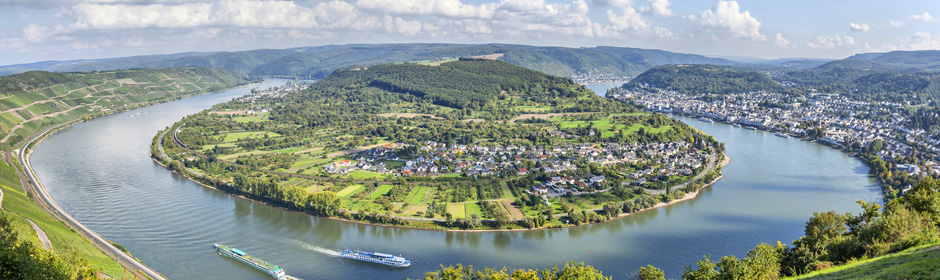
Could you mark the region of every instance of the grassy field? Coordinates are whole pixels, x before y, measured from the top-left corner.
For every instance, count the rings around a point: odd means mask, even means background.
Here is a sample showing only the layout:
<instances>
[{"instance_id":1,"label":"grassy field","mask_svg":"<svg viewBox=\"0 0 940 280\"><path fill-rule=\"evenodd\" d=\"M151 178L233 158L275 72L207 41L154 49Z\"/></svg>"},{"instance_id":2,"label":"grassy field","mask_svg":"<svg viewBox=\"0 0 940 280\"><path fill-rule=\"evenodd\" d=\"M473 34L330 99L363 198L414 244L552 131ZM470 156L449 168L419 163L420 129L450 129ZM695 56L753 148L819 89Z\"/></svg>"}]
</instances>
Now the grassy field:
<instances>
[{"instance_id":1,"label":"grassy field","mask_svg":"<svg viewBox=\"0 0 940 280\"><path fill-rule=\"evenodd\" d=\"M363 185L352 185L338 192L337 195L341 197L349 197L366 189Z\"/></svg>"},{"instance_id":2,"label":"grassy field","mask_svg":"<svg viewBox=\"0 0 940 280\"><path fill-rule=\"evenodd\" d=\"M381 185L370 195L370 199L373 200L377 199L379 197L384 195L390 191L394 186L395 185Z\"/></svg>"},{"instance_id":3,"label":"grassy field","mask_svg":"<svg viewBox=\"0 0 940 280\"><path fill-rule=\"evenodd\" d=\"M235 117L233 119L234 121L243 123L254 122L260 122L269 120L268 118L270 114L270 112L266 112L251 116Z\"/></svg>"},{"instance_id":4,"label":"grassy field","mask_svg":"<svg viewBox=\"0 0 940 280\"><path fill-rule=\"evenodd\" d=\"M524 112L534 112L539 113L551 110L553 108L550 106L515 106L515 108L520 110Z\"/></svg>"},{"instance_id":5,"label":"grassy field","mask_svg":"<svg viewBox=\"0 0 940 280\"><path fill-rule=\"evenodd\" d=\"M578 121L564 120L564 117L555 117L551 120L560 126L560 128L564 129L580 127L588 127L592 122L596 130L601 133L602 137L610 137L623 130L628 134L632 134L637 133L640 129L644 129L648 133L660 133L668 131L672 129L672 126L668 126L652 127L637 123L629 125L607 118L594 121Z\"/></svg>"},{"instance_id":6,"label":"grassy field","mask_svg":"<svg viewBox=\"0 0 940 280\"><path fill-rule=\"evenodd\" d=\"M223 142L228 143L239 142L237 141L259 138L266 137L264 136L271 137L280 137L281 135L277 133L268 131L248 131L244 132L237 132L227 133L224 138Z\"/></svg>"},{"instance_id":7,"label":"grassy field","mask_svg":"<svg viewBox=\"0 0 940 280\"><path fill-rule=\"evenodd\" d=\"M360 180L373 180L385 178L388 175L386 174L360 170L356 170L347 174L347 176L353 179Z\"/></svg>"},{"instance_id":8,"label":"grassy field","mask_svg":"<svg viewBox=\"0 0 940 280\"><path fill-rule=\"evenodd\" d=\"M832 268L790 279L940 279L940 243L907 249L901 252Z\"/></svg>"},{"instance_id":9,"label":"grassy field","mask_svg":"<svg viewBox=\"0 0 940 280\"><path fill-rule=\"evenodd\" d=\"M474 214L478 216L482 217L482 211L479 204L475 202L473 203L466 203L464 204L465 208L465 212L468 217Z\"/></svg>"},{"instance_id":10,"label":"grassy field","mask_svg":"<svg viewBox=\"0 0 940 280\"><path fill-rule=\"evenodd\" d=\"M465 204L452 204L448 205L448 212L455 218L465 218L467 217L465 208Z\"/></svg>"},{"instance_id":11,"label":"grassy field","mask_svg":"<svg viewBox=\"0 0 940 280\"><path fill-rule=\"evenodd\" d=\"M437 190L435 188L427 187L415 187L406 199L406 202L412 204L420 204L429 203L433 200L434 194Z\"/></svg>"},{"instance_id":12,"label":"grassy field","mask_svg":"<svg viewBox=\"0 0 940 280\"><path fill-rule=\"evenodd\" d=\"M17 225L18 230L27 229L26 233L33 235L28 239L38 242L38 238L26 220L27 218L35 222L47 235L55 251L59 253L72 253L82 256L90 262L91 266L99 268L103 272L116 278L132 275L126 272L122 266L99 250L89 241L80 235L74 232L64 224L57 220L30 199L22 189L19 181L12 168L0 162L0 186L5 194L2 203L4 211L11 215Z\"/></svg>"}]
</instances>

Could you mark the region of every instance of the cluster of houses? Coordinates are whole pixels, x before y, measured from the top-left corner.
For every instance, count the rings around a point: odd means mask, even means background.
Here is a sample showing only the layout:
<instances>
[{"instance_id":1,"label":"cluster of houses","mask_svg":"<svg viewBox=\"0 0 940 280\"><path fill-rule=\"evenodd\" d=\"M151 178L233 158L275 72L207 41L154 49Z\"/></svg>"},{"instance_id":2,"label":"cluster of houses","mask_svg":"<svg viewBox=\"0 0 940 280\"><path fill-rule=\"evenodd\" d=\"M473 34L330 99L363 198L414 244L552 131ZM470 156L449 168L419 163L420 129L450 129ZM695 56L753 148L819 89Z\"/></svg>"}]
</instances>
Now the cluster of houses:
<instances>
[{"instance_id":1,"label":"cluster of houses","mask_svg":"<svg viewBox=\"0 0 940 280\"><path fill-rule=\"evenodd\" d=\"M237 99L240 102L250 103L264 97L270 97L275 98L284 96L301 91L307 88L314 83L300 82L291 82L281 86L273 87L260 91L255 90L253 89L249 95L244 96Z\"/></svg>"},{"instance_id":2,"label":"cluster of houses","mask_svg":"<svg viewBox=\"0 0 940 280\"><path fill-rule=\"evenodd\" d=\"M331 173L347 173L351 171L358 170L401 176L425 176L432 177L449 174L462 174L468 176L490 176L525 175L531 172L540 172L552 174L578 170L578 162L594 163L600 166L611 166L628 163L628 166L644 166L646 169L632 170L624 170L623 173L641 184L649 180L667 179L674 175L690 175L705 164L708 156L692 147L685 142L649 143L632 143L628 144L608 143L595 144L587 143L547 146L523 145L493 146L450 144L427 141L416 148L416 153L409 155L405 160L398 152L408 144L399 143L389 144L356 154L353 160L343 159L324 166L324 171ZM590 176L585 178L572 179L567 177L559 177L562 181L577 187L587 187L603 181L603 177Z\"/></svg>"},{"instance_id":3,"label":"cluster of houses","mask_svg":"<svg viewBox=\"0 0 940 280\"><path fill-rule=\"evenodd\" d=\"M583 177L573 177L569 176L559 177L551 177L545 182L539 183L531 187L531 190L526 190L526 193L542 195L549 194L551 190L555 195L563 195L569 192L575 195L581 194L582 192L591 191L592 187L596 189L606 180L605 176L599 175L590 175Z\"/></svg>"},{"instance_id":4,"label":"cluster of houses","mask_svg":"<svg viewBox=\"0 0 940 280\"><path fill-rule=\"evenodd\" d=\"M837 147L855 144L865 147L877 139L884 141L883 149L877 154L887 162L915 154L912 146L924 147L927 151L921 151L922 166L898 164L898 170L913 175L940 175L940 165L935 161L940 153L940 132L931 134L910 125L910 120L904 117L902 104L890 102L876 102L858 101L834 94L813 94L806 96L793 96L772 92L755 92L725 95L720 98L707 98L703 95L696 95L652 88L633 90L621 90L612 96L616 98L631 98L651 111L678 113L798 136L808 135L807 128L825 127L825 135L819 136L817 141ZM929 152L929 156L924 156L922 152Z\"/></svg>"},{"instance_id":5,"label":"cluster of houses","mask_svg":"<svg viewBox=\"0 0 940 280\"><path fill-rule=\"evenodd\" d=\"M587 71L579 72L575 74L570 77L573 81L579 84L608 83L617 82L628 81L633 77L606 72L600 72L597 68Z\"/></svg>"}]
</instances>

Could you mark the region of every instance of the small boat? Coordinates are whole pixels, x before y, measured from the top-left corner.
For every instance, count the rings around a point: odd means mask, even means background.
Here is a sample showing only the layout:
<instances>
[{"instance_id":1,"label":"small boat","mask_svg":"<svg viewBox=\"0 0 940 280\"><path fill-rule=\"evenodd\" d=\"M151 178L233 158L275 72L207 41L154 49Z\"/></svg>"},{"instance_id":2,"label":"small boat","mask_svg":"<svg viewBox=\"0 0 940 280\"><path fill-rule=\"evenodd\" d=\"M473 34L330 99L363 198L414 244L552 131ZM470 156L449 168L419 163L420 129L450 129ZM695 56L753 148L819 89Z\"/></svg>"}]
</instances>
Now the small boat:
<instances>
[{"instance_id":1,"label":"small boat","mask_svg":"<svg viewBox=\"0 0 940 280\"><path fill-rule=\"evenodd\" d=\"M699 118L700 121L711 123L714 123L714 121L710 119L703 117Z\"/></svg>"},{"instance_id":2,"label":"small boat","mask_svg":"<svg viewBox=\"0 0 940 280\"><path fill-rule=\"evenodd\" d=\"M734 127L740 128L742 126L740 124L736 123L732 124L733 128Z\"/></svg>"},{"instance_id":3,"label":"small boat","mask_svg":"<svg viewBox=\"0 0 940 280\"><path fill-rule=\"evenodd\" d=\"M410 266L411 262L400 256L395 256L387 254L374 252L363 251L356 249L347 249L340 254L344 258L363 261L387 265L395 267L406 267Z\"/></svg>"},{"instance_id":4,"label":"small boat","mask_svg":"<svg viewBox=\"0 0 940 280\"><path fill-rule=\"evenodd\" d=\"M747 126L746 125L745 129L752 130L756 130L756 129L755 127Z\"/></svg>"},{"instance_id":5,"label":"small boat","mask_svg":"<svg viewBox=\"0 0 940 280\"><path fill-rule=\"evenodd\" d=\"M779 132L774 133L775 136L778 136L784 138L790 138L790 136L786 134Z\"/></svg>"}]
</instances>

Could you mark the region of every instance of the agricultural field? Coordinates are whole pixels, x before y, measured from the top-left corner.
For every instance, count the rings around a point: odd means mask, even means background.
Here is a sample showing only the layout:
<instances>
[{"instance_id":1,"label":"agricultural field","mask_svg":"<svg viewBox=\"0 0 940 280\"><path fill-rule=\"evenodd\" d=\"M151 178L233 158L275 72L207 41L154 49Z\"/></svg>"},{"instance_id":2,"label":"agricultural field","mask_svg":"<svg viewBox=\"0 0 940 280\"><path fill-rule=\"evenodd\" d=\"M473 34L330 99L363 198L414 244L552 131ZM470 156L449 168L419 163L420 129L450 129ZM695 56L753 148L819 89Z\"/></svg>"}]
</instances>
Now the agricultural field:
<instances>
[{"instance_id":1,"label":"agricultural field","mask_svg":"<svg viewBox=\"0 0 940 280\"><path fill-rule=\"evenodd\" d=\"M349 197L365 190L365 187L362 185L351 185L336 193L341 197Z\"/></svg>"}]
</instances>

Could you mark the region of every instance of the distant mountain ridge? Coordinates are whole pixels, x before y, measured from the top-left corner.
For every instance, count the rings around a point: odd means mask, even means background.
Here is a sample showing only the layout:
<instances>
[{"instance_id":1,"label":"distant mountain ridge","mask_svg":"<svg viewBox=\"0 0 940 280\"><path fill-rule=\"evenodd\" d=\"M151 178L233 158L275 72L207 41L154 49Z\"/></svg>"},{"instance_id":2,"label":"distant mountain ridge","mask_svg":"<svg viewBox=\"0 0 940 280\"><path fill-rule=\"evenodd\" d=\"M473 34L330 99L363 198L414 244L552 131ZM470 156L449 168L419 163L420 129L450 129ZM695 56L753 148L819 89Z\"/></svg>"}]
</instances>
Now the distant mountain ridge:
<instances>
[{"instance_id":1,"label":"distant mountain ridge","mask_svg":"<svg viewBox=\"0 0 940 280\"><path fill-rule=\"evenodd\" d=\"M922 104L931 100L940 99L940 51L896 51L885 53L875 53L859 54L845 59L832 61L795 61L796 65L779 64L770 66L742 65L729 66L697 65L681 67L669 65L655 67L639 75L624 87L629 88L651 87L675 90L688 93L709 93L716 94L749 92L759 90L769 90L793 92L816 92L841 94L857 100L889 101L901 103ZM816 67L802 67L817 63Z\"/></svg>"},{"instance_id":2,"label":"distant mountain ridge","mask_svg":"<svg viewBox=\"0 0 940 280\"><path fill-rule=\"evenodd\" d=\"M497 44L470 45L466 44L379 44L371 45L356 44L352 45L333 45L284 49L264 49L232 52L188 53L73 61L41 62L0 67L0 76L33 70L64 72L69 71L94 71L118 69L179 67L190 66L220 68L241 76L249 75L268 76L291 76L321 79L341 67L359 66L452 58L502 53L501 60L556 76L569 77L577 73L598 72L626 76L635 76L654 66L668 64L700 64L733 65L738 64L730 60L658 50L612 47L576 48Z\"/></svg>"}]
</instances>

